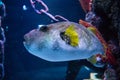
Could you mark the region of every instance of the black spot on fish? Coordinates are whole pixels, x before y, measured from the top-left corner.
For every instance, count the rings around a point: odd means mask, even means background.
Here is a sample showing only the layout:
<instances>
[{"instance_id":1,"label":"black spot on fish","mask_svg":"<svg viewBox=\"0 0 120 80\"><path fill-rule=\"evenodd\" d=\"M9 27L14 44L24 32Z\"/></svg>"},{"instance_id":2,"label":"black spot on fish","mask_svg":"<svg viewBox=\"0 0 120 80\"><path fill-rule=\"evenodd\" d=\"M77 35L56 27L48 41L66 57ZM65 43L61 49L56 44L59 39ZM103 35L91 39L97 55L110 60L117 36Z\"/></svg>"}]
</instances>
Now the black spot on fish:
<instances>
[{"instance_id":1,"label":"black spot on fish","mask_svg":"<svg viewBox=\"0 0 120 80\"><path fill-rule=\"evenodd\" d=\"M40 28L39 30L43 32L47 32L48 30L48 26L45 25L41 27Z\"/></svg>"},{"instance_id":2,"label":"black spot on fish","mask_svg":"<svg viewBox=\"0 0 120 80\"><path fill-rule=\"evenodd\" d=\"M63 40L68 44L70 45L71 41L69 36L65 35L65 32L61 32L60 35L60 36L62 39Z\"/></svg>"}]
</instances>

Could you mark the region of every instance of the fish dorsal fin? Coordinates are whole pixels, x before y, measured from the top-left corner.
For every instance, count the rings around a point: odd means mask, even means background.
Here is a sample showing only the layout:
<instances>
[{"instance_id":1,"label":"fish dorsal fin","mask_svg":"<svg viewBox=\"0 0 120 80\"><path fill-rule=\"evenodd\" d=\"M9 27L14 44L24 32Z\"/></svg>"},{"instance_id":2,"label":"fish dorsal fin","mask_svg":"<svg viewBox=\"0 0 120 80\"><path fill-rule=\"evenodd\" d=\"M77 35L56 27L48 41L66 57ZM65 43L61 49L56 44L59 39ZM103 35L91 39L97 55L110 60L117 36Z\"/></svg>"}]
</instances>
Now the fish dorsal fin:
<instances>
[{"instance_id":1,"label":"fish dorsal fin","mask_svg":"<svg viewBox=\"0 0 120 80\"><path fill-rule=\"evenodd\" d=\"M79 42L79 38L78 34L75 29L75 26L74 25L70 25L65 31L65 35L67 35L70 39L70 45L75 47L78 46Z\"/></svg>"}]
</instances>

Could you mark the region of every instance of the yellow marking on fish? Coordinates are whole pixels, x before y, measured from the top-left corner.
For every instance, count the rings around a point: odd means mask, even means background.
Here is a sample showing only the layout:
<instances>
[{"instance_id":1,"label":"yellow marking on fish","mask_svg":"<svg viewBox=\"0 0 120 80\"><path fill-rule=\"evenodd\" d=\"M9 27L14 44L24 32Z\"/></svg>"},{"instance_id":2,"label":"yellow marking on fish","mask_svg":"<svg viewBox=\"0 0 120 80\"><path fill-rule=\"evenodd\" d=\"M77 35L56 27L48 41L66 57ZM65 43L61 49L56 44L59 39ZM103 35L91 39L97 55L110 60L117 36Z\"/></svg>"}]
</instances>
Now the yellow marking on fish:
<instances>
[{"instance_id":1,"label":"yellow marking on fish","mask_svg":"<svg viewBox=\"0 0 120 80\"><path fill-rule=\"evenodd\" d=\"M91 26L91 27L86 28L91 31L95 34L97 34L96 28L95 28Z\"/></svg>"},{"instance_id":2,"label":"yellow marking on fish","mask_svg":"<svg viewBox=\"0 0 120 80\"><path fill-rule=\"evenodd\" d=\"M79 42L79 38L78 34L75 29L74 26L75 25L70 25L67 29L66 28L65 35L69 36L70 40L70 45L75 47L78 46Z\"/></svg>"},{"instance_id":3,"label":"yellow marking on fish","mask_svg":"<svg viewBox=\"0 0 120 80\"><path fill-rule=\"evenodd\" d=\"M86 59L93 64L96 64L97 60L96 59L96 55L91 56L90 58Z\"/></svg>"}]
</instances>

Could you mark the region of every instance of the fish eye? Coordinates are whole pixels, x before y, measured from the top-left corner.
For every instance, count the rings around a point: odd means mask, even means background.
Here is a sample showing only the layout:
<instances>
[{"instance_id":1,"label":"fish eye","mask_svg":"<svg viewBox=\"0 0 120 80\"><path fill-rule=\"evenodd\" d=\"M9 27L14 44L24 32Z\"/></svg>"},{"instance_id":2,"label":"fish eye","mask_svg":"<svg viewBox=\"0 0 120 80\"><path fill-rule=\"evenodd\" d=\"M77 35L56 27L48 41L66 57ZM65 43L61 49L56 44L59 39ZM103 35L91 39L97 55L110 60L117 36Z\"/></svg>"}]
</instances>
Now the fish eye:
<instances>
[{"instance_id":1,"label":"fish eye","mask_svg":"<svg viewBox=\"0 0 120 80\"><path fill-rule=\"evenodd\" d=\"M48 26L44 25L40 27L39 30L40 31L44 32L48 31Z\"/></svg>"}]
</instances>

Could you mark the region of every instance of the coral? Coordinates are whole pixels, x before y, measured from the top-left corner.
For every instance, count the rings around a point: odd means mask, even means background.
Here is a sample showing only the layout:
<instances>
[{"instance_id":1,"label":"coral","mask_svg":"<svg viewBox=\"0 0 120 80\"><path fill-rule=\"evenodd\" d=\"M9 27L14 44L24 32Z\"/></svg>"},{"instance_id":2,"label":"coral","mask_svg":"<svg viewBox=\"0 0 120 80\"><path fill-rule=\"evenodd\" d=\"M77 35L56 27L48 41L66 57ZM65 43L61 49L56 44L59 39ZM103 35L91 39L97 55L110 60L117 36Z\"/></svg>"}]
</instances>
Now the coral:
<instances>
[{"instance_id":1,"label":"coral","mask_svg":"<svg viewBox=\"0 0 120 80\"><path fill-rule=\"evenodd\" d=\"M120 62L119 64L120 60L120 47L119 49L120 45L120 14L119 16L120 12L120 8L119 3L120 5L120 0L93 0L92 9L97 16L101 17L102 21L102 23L98 26L100 26L99 29L100 31L103 35L104 39L106 39L106 41L112 40L117 47L112 51L114 55L117 60L118 64L117 66L114 66L115 70L116 71L118 80L120 80Z\"/></svg>"},{"instance_id":2,"label":"coral","mask_svg":"<svg viewBox=\"0 0 120 80\"><path fill-rule=\"evenodd\" d=\"M119 35L119 40L120 38L120 14L119 16L120 12L120 5L119 7L120 1L118 0L93 0L93 4L92 7L94 11L96 14L97 15L101 17L103 21L107 22L110 29L111 28L117 30Z\"/></svg>"}]
</instances>

